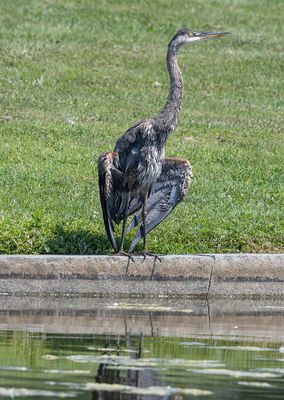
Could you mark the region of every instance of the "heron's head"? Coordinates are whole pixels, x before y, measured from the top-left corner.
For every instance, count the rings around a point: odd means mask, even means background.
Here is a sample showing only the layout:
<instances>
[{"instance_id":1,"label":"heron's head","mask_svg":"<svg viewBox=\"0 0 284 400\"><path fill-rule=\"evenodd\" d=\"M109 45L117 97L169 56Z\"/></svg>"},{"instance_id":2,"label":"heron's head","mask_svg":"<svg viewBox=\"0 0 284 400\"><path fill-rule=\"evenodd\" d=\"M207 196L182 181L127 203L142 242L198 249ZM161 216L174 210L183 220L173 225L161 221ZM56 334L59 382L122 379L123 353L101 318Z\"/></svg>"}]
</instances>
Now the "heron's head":
<instances>
[{"instance_id":1,"label":"heron's head","mask_svg":"<svg viewBox=\"0 0 284 400\"><path fill-rule=\"evenodd\" d=\"M179 30L176 34L171 41L169 45L171 45L178 48L182 45L186 43L190 43L194 42L211 38L221 37L227 34L229 34L229 32L198 32L187 28L182 28L184 29Z\"/></svg>"}]
</instances>

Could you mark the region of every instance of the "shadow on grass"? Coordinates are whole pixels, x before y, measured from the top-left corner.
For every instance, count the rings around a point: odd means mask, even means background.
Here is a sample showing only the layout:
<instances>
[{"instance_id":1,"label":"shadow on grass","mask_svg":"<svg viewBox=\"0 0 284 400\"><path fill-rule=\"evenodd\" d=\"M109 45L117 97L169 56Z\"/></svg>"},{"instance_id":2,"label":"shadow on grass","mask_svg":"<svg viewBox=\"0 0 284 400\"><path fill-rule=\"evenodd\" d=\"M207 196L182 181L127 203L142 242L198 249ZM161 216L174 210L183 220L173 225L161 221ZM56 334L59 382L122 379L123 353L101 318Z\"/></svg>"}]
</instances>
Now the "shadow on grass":
<instances>
[{"instance_id":1,"label":"shadow on grass","mask_svg":"<svg viewBox=\"0 0 284 400\"><path fill-rule=\"evenodd\" d=\"M54 254L78 254L82 255L99 254L110 254L112 251L111 247L106 235L100 234L101 235L96 235L91 232L87 230L66 230L62 227L57 227L52 236L45 242L44 247L45 253Z\"/></svg>"},{"instance_id":2,"label":"shadow on grass","mask_svg":"<svg viewBox=\"0 0 284 400\"><path fill-rule=\"evenodd\" d=\"M44 244L44 253L51 254L77 254L81 255L102 254L113 254L113 251L111 247L106 234L102 234L96 235L91 232L87 230L66 230L62 227L57 227L54 232L51 238L48 239ZM131 243L127 241L125 243L127 249Z\"/></svg>"}]
</instances>

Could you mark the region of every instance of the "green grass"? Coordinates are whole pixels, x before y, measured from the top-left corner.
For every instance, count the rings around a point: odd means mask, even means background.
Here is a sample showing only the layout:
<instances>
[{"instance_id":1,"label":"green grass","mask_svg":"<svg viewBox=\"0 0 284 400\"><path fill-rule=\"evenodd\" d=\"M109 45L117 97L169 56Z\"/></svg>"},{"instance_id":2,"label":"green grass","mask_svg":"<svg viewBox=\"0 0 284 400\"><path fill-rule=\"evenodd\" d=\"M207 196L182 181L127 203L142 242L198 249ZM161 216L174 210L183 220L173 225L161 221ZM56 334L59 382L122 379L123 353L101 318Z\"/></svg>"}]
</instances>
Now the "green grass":
<instances>
[{"instance_id":1,"label":"green grass","mask_svg":"<svg viewBox=\"0 0 284 400\"><path fill-rule=\"evenodd\" d=\"M185 201L149 237L149 249L162 253L227 252L283 252L283 204L284 200L283 169L284 142L283 137L283 20L284 4L282 0L217 0L208 2L159 1L26 0L8 2L0 0L0 220L0 253L71 253L76 254L109 253L111 249L105 235L99 203L96 164L99 154L113 149L116 138L140 118L153 115L162 108L168 92L168 78L165 63L166 45L178 28L186 26L199 30L224 30L233 32L229 37L209 41L182 48L179 60L185 83L185 93L180 125L167 143L166 154L191 159L195 178Z\"/></svg>"}]
</instances>

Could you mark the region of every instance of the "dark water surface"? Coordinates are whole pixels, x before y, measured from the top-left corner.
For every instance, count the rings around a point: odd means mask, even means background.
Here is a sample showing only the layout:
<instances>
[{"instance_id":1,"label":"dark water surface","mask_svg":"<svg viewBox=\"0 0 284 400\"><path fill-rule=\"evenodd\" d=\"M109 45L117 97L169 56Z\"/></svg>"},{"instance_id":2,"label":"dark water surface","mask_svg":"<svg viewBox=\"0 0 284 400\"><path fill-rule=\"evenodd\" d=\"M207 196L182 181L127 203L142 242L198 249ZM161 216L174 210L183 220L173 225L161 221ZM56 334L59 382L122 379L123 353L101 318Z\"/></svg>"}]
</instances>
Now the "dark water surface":
<instances>
[{"instance_id":1,"label":"dark water surface","mask_svg":"<svg viewBox=\"0 0 284 400\"><path fill-rule=\"evenodd\" d=\"M284 304L259 301L237 301L227 300L208 303L189 300L179 301L140 302L110 301L101 302L93 299L64 299L58 300L1 298L0 303L0 398L27 398L127 399L223 399L284 399Z\"/></svg>"}]
</instances>

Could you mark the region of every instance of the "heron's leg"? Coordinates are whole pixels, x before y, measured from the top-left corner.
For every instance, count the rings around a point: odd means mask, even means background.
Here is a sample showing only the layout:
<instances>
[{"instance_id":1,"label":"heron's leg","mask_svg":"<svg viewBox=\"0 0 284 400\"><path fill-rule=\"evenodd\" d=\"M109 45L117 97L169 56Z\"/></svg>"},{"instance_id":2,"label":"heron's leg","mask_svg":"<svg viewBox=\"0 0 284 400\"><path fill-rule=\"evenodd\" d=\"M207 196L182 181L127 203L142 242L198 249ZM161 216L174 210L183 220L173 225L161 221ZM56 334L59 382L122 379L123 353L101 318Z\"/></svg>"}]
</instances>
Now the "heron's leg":
<instances>
[{"instance_id":1,"label":"heron's leg","mask_svg":"<svg viewBox=\"0 0 284 400\"><path fill-rule=\"evenodd\" d=\"M126 229L126 223L128 215L127 211L124 216L123 222L123 226L121 240L120 246L118 252L115 254L119 256L124 256L128 257L128 266L130 259L133 263L134 262L134 258L128 253L123 250L124 240Z\"/></svg>"},{"instance_id":2,"label":"heron's leg","mask_svg":"<svg viewBox=\"0 0 284 400\"><path fill-rule=\"evenodd\" d=\"M123 218L123 223L121 239L119 249L116 255L120 256L124 256L128 257L128 261L127 270L129 265L130 259L133 263L134 261L134 260L132 256L128 253L123 250L124 241L126 230L126 224L128 216L128 212L130 199L131 190L129 190L127 194L126 204L125 206L125 210Z\"/></svg>"},{"instance_id":3,"label":"heron's leg","mask_svg":"<svg viewBox=\"0 0 284 400\"><path fill-rule=\"evenodd\" d=\"M146 209L147 193L144 198L144 201L142 207L142 218L143 236L143 249L145 252L146 248L146 240L147 242L146 233Z\"/></svg>"},{"instance_id":4,"label":"heron's leg","mask_svg":"<svg viewBox=\"0 0 284 400\"><path fill-rule=\"evenodd\" d=\"M126 254L123 250L125 236L126 230L126 224L128 216L129 203L130 199L130 190L127 194L127 197L125 209L123 220L123 224L122 231L121 240L119 249L119 253L123 253Z\"/></svg>"},{"instance_id":5,"label":"heron's leg","mask_svg":"<svg viewBox=\"0 0 284 400\"><path fill-rule=\"evenodd\" d=\"M146 193L145 197L144 195L144 200L142 208L142 218L143 236L143 251L142 253L144 257L144 261L147 255L152 256L155 258L154 264L155 265L157 258L161 263L161 258L157 254L147 251L146 225L146 216L147 218L146 206L148 195L148 193Z\"/></svg>"}]
</instances>

